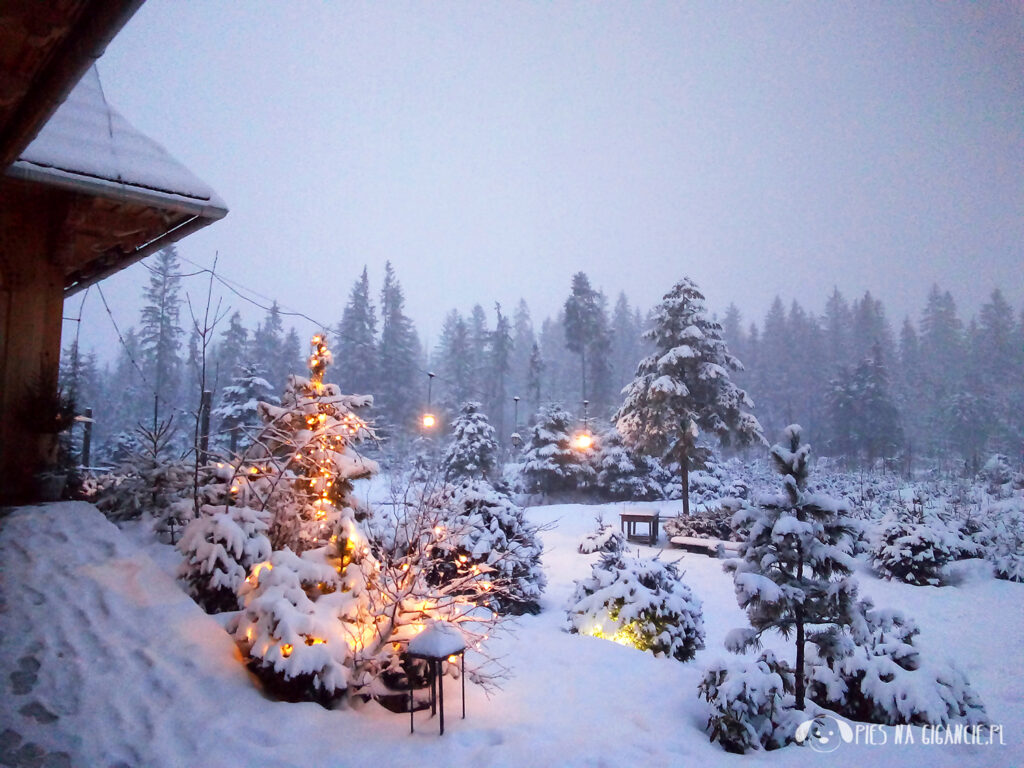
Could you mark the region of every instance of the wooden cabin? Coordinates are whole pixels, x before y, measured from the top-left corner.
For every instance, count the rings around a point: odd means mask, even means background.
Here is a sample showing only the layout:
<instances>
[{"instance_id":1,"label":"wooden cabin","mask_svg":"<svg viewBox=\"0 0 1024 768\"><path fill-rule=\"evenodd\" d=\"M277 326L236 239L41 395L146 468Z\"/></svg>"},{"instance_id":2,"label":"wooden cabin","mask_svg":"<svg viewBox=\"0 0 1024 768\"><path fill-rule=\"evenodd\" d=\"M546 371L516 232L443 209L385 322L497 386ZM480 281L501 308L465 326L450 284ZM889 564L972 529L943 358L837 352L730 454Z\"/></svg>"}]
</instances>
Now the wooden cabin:
<instances>
[{"instance_id":1,"label":"wooden cabin","mask_svg":"<svg viewBox=\"0 0 1024 768\"><path fill-rule=\"evenodd\" d=\"M108 43L142 3L110 0L11 0L0 3L0 504L32 500L37 472L45 467L52 442L31 407L43 395L56 393L64 299L226 215L227 208L217 195L156 143L136 130L107 103L94 65Z\"/></svg>"}]
</instances>

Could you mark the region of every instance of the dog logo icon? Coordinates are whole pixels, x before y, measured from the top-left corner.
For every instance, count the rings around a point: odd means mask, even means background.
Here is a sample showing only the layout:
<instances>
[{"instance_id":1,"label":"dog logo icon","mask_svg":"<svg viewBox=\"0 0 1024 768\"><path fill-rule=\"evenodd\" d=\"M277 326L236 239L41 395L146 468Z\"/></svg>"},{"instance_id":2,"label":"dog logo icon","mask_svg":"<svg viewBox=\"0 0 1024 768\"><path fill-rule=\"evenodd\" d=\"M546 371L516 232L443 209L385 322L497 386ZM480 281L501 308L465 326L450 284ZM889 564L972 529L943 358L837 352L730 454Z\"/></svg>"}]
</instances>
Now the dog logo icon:
<instances>
[{"instance_id":1,"label":"dog logo icon","mask_svg":"<svg viewBox=\"0 0 1024 768\"><path fill-rule=\"evenodd\" d=\"M797 728L795 735L795 741L801 744L808 743L812 750L821 753L829 753L835 751L843 742L848 743L852 742L854 738L853 731L849 724L830 715L824 715L802 722Z\"/></svg>"}]
</instances>

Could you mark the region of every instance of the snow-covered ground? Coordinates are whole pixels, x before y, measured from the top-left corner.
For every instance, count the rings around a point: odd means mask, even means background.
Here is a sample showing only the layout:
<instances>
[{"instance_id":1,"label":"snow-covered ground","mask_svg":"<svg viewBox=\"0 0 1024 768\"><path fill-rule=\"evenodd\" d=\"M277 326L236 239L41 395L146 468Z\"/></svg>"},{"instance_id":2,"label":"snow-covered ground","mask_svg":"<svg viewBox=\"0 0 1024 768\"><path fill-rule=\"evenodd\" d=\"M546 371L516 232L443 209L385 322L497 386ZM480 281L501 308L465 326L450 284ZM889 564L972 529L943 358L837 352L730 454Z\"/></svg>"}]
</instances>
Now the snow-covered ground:
<instances>
[{"instance_id":1,"label":"snow-covered ground","mask_svg":"<svg viewBox=\"0 0 1024 768\"><path fill-rule=\"evenodd\" d=\"M729 755L710 743L701 728L704 711L695 691L702 669L714 658L727 655L722 645L727 630L746 624L719 560L671 550L662 557L681 560L687 581L703 603L708 646L690 663L661 659L611 642L564 633L564 607L575 579L585 576L597 555L578 555L576 546L599 512L614 522L618 506L561 505L530 508L527 516L537 524L553 524L543 535L548 586L541 615L514 619L511 633L492 642L514 675L492 698L469 686L466 721L458 720L458 684L447 687L447 732L442 738L426 713L417 714L417 732L410 736L408 715L395 715L372 703L357 710L327 711L314 704L290 704L267 700L252 681L228 635L184 594L170 574L177 560L173 549L148 542L142 530L119 530L87 503L66 503L16 509L0 521L0 765L87 766L621 766L758 765L1009 766L1024 763L1024 702L1019 675L1024 667L1024 585L994 580L979 569L958 586L938 588L884 582L860 572L862 591L882 606L904 609L922 628L917 644L925 653L951 656L967 673L994 723L1002 725L1005 746L951 746L922 744L894 745L891 727L874 733L875 744L845 744L827 756L802 746L744 756Z\"/></svg>"}]
</instances>

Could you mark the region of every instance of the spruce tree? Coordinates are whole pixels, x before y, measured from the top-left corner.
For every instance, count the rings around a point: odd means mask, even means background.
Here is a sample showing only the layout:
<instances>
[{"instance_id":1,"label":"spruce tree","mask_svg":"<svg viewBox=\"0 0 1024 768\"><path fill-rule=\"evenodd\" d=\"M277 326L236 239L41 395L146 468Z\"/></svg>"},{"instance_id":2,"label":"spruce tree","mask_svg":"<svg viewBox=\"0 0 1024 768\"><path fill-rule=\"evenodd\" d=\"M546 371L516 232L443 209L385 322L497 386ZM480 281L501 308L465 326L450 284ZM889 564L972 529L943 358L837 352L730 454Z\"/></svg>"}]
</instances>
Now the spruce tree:
<instances>
[{"instance_id":1,"label":"spruce tree","mask_svg":"<svg viewBox=\"0 0 1024 768\"><path fill-rule=\"evenodd\" d=\"M572 416L558 405L548 405L537 414L536 421L530 432L530 438L524 450L521 474L521 486L526 493L550 493L568 491L585 488L594 478L595 473L589 462L589 454L573 448L571 432Z\"/></svg>"},{"instance_id":2,"label":"spruce tree","mask_svg":"<svg viewBox=\"0 0 1024 768\"><path fill-rule=\"evenodd\" d=\"M361 275L352 287L337 330L336 357L340 364L335 367L338 382L343 391L370 393L378 391L379 361L377 345L377 318L370 291L367 269L365 265Z\"/></svg>"},{"instance_id":3,"label":"spruce tree","mask_svg":"<svg viewBox=\"0 0 1024 768\"><path fill-rule=\"evenodd\" d=\"M444 409L449 414L455 414L462 403L474 399L471 384L473 376L468 327L463 317L455 310L451 310L445 317L439 341L434 353L440 385L438 395Z\"/></svg>"},{"instance_id":4,"label":"spruce tree","mask_svg":"<svg viewBox=\"0 0 1024 768\"><path fill-rule=\"evenodd\" d=\"M145 305L142 310L139 335L140 353L139 362L155 396L159 402L159 414L170 413L180 402L180 387L182 383L182 361L180 355L184 333L180 323L181 300L180 289L180 264L174 247L170 246L159 251L151 268L149 283L144 292Z\"/></svg>"},{"instance_id":5,"label":"spruce tree","mask_svg":"<svg viewBox=\"0 0 1024 768\"><path fill-rule=\"evenodd\" d=\"M795 637L795 683L796 709L805 709L805 642L823 646L834 642L839 630L852 621L856 595L856 583L848 577L854 562L850 553L855 532L843 502L807 490L810 447L801 443L801 428L795 424L786 428L787 446L777 444L771 448L771 458L782 479L783 493L762 498L758 507L746 507L734 516L734 525L746 536L738 559L726 562L725 569L733 574L735 590L740 607L746 610L752 628L732 630L725 641L728 648L737 654L760 646L762 633L772 630L787 638Z\"/></svg>"},{"instance_id":6,"label":"spruce tree","mask_svg":"<svg viewBox=\"0 0 1024 768\"><path fill-rule=\"evenodd\" d=\"M500 303L495 303L496 320L495 327L490 336L487 371L488 375L487 400L487 410L493 417L499 442L506 440L509 431L506 427L506 413L509 403L508 387L511 369L511 360L513 340L508 318L502 313Z\"/></svg>"},{"instance_id":7,"label":"spruce tree","mask_svg":"<svg viewBox=\"0 0 1024 768\"><path fill-rule=\"evenodd\" d=\"M248 363L240 366L238 373L231 379L231 383L223 388L219 405L210 413L217 421L220 433L227 435L229 449L232 454L236 453L240 445L245 446L249 441L245 437L259 425L258 402L278 404L278 397L273 394L273 388L263 375L263 368L257 363Z\"/></svg>"},{"instance_id":8,"label":"spruce tree","mask_svg":"<svg viewBox=\"0 0 1024 768\"><path fill-rule=\"evenodd\" d=\"M379 349L380 373L377 403L381 421L387 427L400 430L408 430L412 428L416 413L426 396L421 390L418 368L420 349L418 337L412 322L404 313L404 294L391 263L387 262L385 266L385 276L381 292L381 311L382 323Z\"/></svg>"},{"instance_id":9,"label":"spruce tree","mask_svg":"<svg viewBox=\"0 0 1024 768\"><path fill-rule=\"evenodd\" d=\"M285 366L284 343L284 327L278 303L274 301L268 310L263 322L257 326L252 339L252 359L265 368L268 380L276 391L282 388L287 377L294 369Z\"/></svg>"},{"instance_id":10,"label":"spruce tree","mask_svg":"<svg viewBox=\"0 0 1024 768\"><path fill-rule=\"evenodd\" d=\"M749 410L753 405L748 396L731 381L730 374L743 368L740 362L730 354L721 338L721 327L707 316L703 296L691 279L685 278L673 287L654 310L652 327L644 336L655 343L656 351L641 361L634 380L626 389L625 400L614 418L619 430L629 443L654 456L677 463L681 476L684 515L689 515L689 478L690 462L702 431L716 438L724 445L763 442L760 424Z\"/></svg>"},{"instance_id":11,"label":"spruce tree","mask_svg":"<svg viewBox=\"0 0 1024 768\"><path fill-rule=\"evenodd\" d=\"M580 356L580 401L587 400L589 396L587 381L588 371L588 353L592 354L592 348L604 341L601 323L601 310L598 292L593 289L586 274L582 271L573 275L571 293L564 305L564 327L566 348Z\"/></svg>"},{"instance_id":12,"label":"spruce tree","mask_svg":"<svg viewBox=\"0 0 1024 768\"><path fill-rule=\"evenodd\" d=\"M450 481L469 479L490 480L497 465L498 444L495 437L495 431L482 411L480 402L468 401L462 405L459 414L452 425L452 439L444 458L445 480Z\"/></svg>"}]
</instances>

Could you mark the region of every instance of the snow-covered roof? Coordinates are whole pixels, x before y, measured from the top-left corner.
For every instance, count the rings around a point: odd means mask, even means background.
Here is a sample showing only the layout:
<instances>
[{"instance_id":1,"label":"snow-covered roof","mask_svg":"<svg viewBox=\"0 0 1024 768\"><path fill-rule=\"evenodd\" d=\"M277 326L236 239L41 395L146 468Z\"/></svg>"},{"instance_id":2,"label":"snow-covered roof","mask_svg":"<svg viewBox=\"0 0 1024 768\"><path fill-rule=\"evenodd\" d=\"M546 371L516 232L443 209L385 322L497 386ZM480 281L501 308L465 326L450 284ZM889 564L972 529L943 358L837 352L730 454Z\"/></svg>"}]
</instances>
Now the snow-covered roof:
<instances>
[{"instance_id":1,"label":"snow-covered roof","mask_svg":"<svg viewBox=\"0 0 1024 768\"><path fill-rule=\"evenodd\" d=\"M161 145L139 132L107 103L95 65L87 72L20 157L7 172L10 176L64 187L98 196L186 212L213 219L223 218L227 211L225 204L210 187L172 157Z\"/></svg>"}]
</instances>

